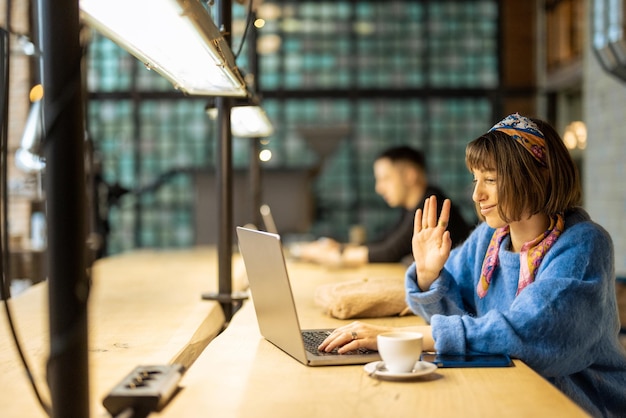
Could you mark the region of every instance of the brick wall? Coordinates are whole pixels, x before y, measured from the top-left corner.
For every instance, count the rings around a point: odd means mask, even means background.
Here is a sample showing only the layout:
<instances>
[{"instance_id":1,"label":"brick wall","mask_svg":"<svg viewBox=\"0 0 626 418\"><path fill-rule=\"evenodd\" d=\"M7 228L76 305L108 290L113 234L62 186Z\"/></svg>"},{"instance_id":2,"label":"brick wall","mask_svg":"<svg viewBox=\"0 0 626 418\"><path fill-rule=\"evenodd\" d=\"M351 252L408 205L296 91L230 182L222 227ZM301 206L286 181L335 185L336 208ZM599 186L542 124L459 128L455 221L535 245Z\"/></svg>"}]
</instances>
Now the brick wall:
<instances>
[{"instance_id":1,"label":"brick wall","mask_svg":"<svg viewBox=\"0 0 626 418\"><path fill-rule=\"evenodd\" d=\"M585 200L584 205L596 222L605 227L610 233L615 245L616 270L618 276L626 277L626 122L626 83L605 72L599 64L590 48L591 41L588 41L584 69L583 104L584 116L588 129L588 146L584 153L584 180Z\"/></svg>"},{"instance_id":2,"label":"brick wall","mask_svg":"<svg viewBox=\"0 0 626 418\"><path fill-rule=\"evenodd\" d=\"M10 195L9 202L9 232L12 238L12 243L16 246L28 245L27 238L29 234L30 204L33 192L32 188L33 180L32 175L27 175L16 168L13 159L15 152L19 146L29 108L28 94L32 86L30 68L34 65L33 58L14 53L10 57L10 74L8 133L9 141L8 168L9 190ZM17 2L12 1L12 19L10 27L13 32L28 34L30 30L28 24L28 9L30 2L26 1ZM3 28L7 28L6 21L6 0L0 0L0 24Z\"/></svg>"},{"instance_id":3,"label":"brick wall","mask_svg":"<svg viewBox=\"0 0 626 418\"><path fill-rule=\"evenodd\" d=\"M618 277L617 293L622 329L626 331L626 155L626 83L605 72L598 62L591 48L591 41L588 35L583 74L583 111L588 130L588 146L584 152L583 181L585 196L584 205L594 220L606 228L611 235L615 246L616 273ZM621 340L626 348L626 334L622 334Z\"/></svg>"}]
</instances>

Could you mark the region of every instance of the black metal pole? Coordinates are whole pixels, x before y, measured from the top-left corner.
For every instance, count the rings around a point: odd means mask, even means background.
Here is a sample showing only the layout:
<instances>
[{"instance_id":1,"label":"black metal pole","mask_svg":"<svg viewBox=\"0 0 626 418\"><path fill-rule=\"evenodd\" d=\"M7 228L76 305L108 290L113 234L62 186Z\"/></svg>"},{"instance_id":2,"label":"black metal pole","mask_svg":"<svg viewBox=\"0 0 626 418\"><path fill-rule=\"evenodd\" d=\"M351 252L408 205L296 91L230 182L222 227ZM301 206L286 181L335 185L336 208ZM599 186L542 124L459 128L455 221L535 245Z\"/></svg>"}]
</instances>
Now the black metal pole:
<instances>
[{"instance_id":1,"label":"black metal pole","mask_svg":"<svg viewBox=\"0 0 626 418\"><path fill-rule=\"evenodd\" d=\"M133 62L131 72L131 99L132 109L133 131L132 147L133 147L134 173L135 179L142 179L143 163L141 144L141 118L140 114L141 102L137 86L138 75L141 63L137 60ZM142 248L143 244L141 236L143 216L143 207L144 209L143 199L137 198L135 201L133 210L135 218L133 236L135 248ZM122 177L120 168L118 164L119 176L120 180Z\"/></svg>"},{"instance_id":2,"label":"black metal pole","mask_svg":"<svg viewBox=\"0 0 626 418\"><path fill-rule=\"evenodd\" d=\"M254 224L260 226L262 221L259 209L262 203L262 175L259 157L260 147L259 138L252 138L250 146L250 158L249 177L251 196L252 201L251 206L252 214L251 219ZM254 81L251 89L255 92L259 93L258 57L257 48L257 28L253 25L256 18L256 13L251 6L250 11L250 25L247 40L242 40L242 42L247 42L247 55L250 71Z\"/></svg>"},{"instance_id":3,"label":"black metal pole","mask_svg":"<svg viewBox=\"0 0 626 418\"><path fill-rule=\"evenodd\" d=\"M0 98L0 151L1 155L0 160L0 223L2 224L3 236L0 240L0 275L0 295L2 300L8 300L10 297L10 284L11 280L8 254L9 254L8 241L4 241L4 236L8 236L7 211L6 193L7 179L7 170L6 166L8 149L9 88L10 84L10 78L9 69L10 65L9 32L9 24L7 23L7 31L0 27L0 58L0 80L2 80L2 92ZM7 13L7 22L9 21L10 13Z\"/></svg>"},{"instance_id":4,"label":"black metal pole","mask_svg":"<svg viewBox=\"0 0 626 418\"><path fill-rule=\"evenodd\" d=\"M233 234L234 227L233 222L232 159L232 139L230 114L232 105L232 99L227 97L216 97L216 104L218 111L218 164L216 176L218 199L218 294L203 294L204 299L217 299L221 304L227 323L232 318L233 312L232 283L232 256ZM231 1L225 1L215 0L215 7L217 11L216 18L216 24L230 47L231 41L230 37L232 18Z\"/></svg>"},{"instance_id":5,"label":"black metal pole","mask_svg":"<svg viewBox=\"0 0 626 418\"><path fill-rule=\"evenodd\" d=\"M10 77L10 40L9 40L11 28L12 2L9 0L6 1L6 43L3 43L3 50L6 46L6 56L4 56L6 64L5 78L6 88L3 99L2 137L1 149L0 154L1 176L2 180L0 189L2 207L1 208L1 220L3 233L1 239L0 251L2 262L0 272L4 275L3 280L3 286L7 285L3 290L8 296L10 293L10 285L11 279L9 238L8 203L8 170L7 166L8 158L8 145L9 141L8 134L8 129Z\"/></svg>"},{"instance_id":6,"label":"black metal pole","mask_svg":"<svg viewBox=\"0 0 626 418\"><path fill-rule=\"evenodd\" d=\"M261 188L262 175L259 157L260 148L259 139L257 138L252 138L250 144L249 171L249 183L251 199L251 221L258 227L260 227L262 220L260 212L260 208L262 204L262 186Z\"/></svg>"},{"instance_id":7,"label":"black metal pole","mask_svg":"<svg viewBox=\"0 0 626 418\"><path fill-rule=\"evenodd\" d=\"M44 92L44 120L45 132L44 153L46 160L45 187L47 210L49 297L50 356L48 363L47 377L51 396L53 417L82 418L89 416L89 389L87 335L87 304L89 292L89 282L86 271L86 199L84 157L84 127L81 76L82 53L79 40L79 9L77 0L39 0L39 41L43 54L41 75Z\"/></svg>"},{"instance_id":8,"label":"black metal pole","mask_svg":"<svg viewBox=\"0 0 626 418\"><path fill-rule=\"evenodd\" d=\"M219 159L217 181L218 198L219 206L218 210L219 226L218 262L219 292L222 299L222 306L227 322L233 315L233 306L231 298L232 290L232 262L233 228L232 155L232 137L230 125L231 99L220 96L217 100L219 128L218 129L219 137L218 141Z\"/></svg>"}]
</instances>

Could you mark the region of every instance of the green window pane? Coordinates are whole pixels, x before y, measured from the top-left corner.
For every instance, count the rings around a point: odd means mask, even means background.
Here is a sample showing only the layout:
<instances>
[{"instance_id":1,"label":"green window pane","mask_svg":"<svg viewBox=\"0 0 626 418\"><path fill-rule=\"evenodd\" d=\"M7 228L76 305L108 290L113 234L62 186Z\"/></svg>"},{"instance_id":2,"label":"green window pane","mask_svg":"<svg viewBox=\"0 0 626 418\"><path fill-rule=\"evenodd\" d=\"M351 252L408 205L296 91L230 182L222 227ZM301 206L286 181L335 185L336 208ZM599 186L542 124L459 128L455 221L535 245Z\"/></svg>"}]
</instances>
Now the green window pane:
<instances>
[{"instance_id":1,"label":"green window pane","mask_svg":"<svg viewBox=\"0 0 626 418\"><path fill-rule=\"evenodd\" d=\"M395 220L396 212L390 210L375 192L371 164L376 155L388 146L407 143L423 149L428 155L433 180L461 205L467 217L472 220L470 178L463 161L465 144L491 124L494 112L493 89L498 89L498 2L494 0L456 1L286 1L263 1L263 5L276 6L279 13L266 17L266 25L258 31L260 45L271 45L259 56L259 85L265 98L263 104L276 132L261 147L272 151L273 158L262 166L268 168L310 168L316 174L312 191L317 207L313 232L346 239L350 224L365 223L369 237L375 237ZM101 159L104 181L135 191L155 188L145 193L126 193L110 210L109 254L141 246L172 247L193 245L193 170L212 170L216 163L216 123L205 114L206 99L179 96L171 84L157 73L146 70L140 62L113 43L96 33L89 47L87 83L90 92L102 93L88 103L89 134ZM251 139L232 138L233 168L244 169L249 165ZM247 6L233 5L233 45L238 50L245 25ZM246 72L249 45L245 44L236 64ZM477 97L476 89L485 89L485 97ZM343 132L335 138L327 136L328 132ZM464 96L464 89L473 91Z\"/></svg>"}]
</instances>

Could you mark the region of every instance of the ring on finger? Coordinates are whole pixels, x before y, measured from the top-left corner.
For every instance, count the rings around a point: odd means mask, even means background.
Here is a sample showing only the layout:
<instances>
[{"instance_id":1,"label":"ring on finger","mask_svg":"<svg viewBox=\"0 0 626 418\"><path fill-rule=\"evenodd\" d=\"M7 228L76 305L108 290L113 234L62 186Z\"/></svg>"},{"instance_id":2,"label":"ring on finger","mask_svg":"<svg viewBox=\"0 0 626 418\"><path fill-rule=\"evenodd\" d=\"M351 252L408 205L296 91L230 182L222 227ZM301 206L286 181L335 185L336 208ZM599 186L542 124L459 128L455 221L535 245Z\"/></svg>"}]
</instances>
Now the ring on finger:
<instances>
[{"instance_id":1,"label":"ring on finger","mask_svg":"<svg viewBox=\"0 0 626 418\"><path fill-rule=\"evenodd\" d=\"M354 331L351 332L352 340L356 340L358 337L356 332Z\"/></svg>"}]
</instances>

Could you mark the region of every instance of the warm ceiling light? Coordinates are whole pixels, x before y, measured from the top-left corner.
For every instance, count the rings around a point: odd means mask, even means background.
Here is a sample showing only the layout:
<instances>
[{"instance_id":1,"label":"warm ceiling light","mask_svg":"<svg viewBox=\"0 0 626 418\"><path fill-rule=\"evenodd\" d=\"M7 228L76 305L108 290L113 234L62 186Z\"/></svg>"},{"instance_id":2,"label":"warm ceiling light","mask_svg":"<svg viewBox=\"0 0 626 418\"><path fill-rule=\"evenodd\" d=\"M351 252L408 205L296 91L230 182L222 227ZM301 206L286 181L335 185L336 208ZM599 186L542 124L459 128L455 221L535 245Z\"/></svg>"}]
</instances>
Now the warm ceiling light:
<instances>
[{"instance_id":1,"label":"warm ceiling light","mask_svg":"<svg viewBox=\"0 0 626 418\"><path fill-rule=\"evenodd\" d=\"M565 132L563 136L563 141L568 149L585 149L587 142L587 129L585 123L581 121L574 121L566 126Z\"/></svg>"},{"instance_id":2,"label":"warm ceiling light","mask_svg":"<svg viewBox=\"0 0 626 418\"><path fill-rule=\"evenodd\" d=\"M282 8L276 4L268 3L261 3L258 7L257 12L257 16L266 20L275 20L282 16Z\"/></svg>"},{"instance_id":3,"label":"warm ceiling light","mask_svg":"<svg viewBox=\"0 0 626 418\"><path fill-rule=\"evenodd\" d=\"M44 94L43 86L40 84L36 84L38 85L33 86L29 92L29 99L31 103L37 102L38 101L42 99Z\"/></svg>"},{"instance_id":4,"label":"warm ceiling light","mask_svg":"<svg viewBox=\"0 0 626 418\"><path fill-rule=\"evenodd\" d=\"M232 96L243 97L247 95L246 86L236 66L232 51L214 23L203 5L197 0L80 0L81 17L91 26L118 44L143 62L147 68L156 71L169 80L175 88L191 95Z\"/></svg>"},{"instance_id":5,"label":"warm ceiling light","mask_svg":"<svg viewBox=\"0 0 626 418\"><path fill-rule=\"evenodd\" d=\"M575 135L572 131L568 130L564 133L563 137L563 141L568 149L575 149L577 146L577 140Z\"/></svg>"},{"instance_id":6,"label":"warm ceiling light","mask_svg":"<svg viewBox=\"0 0 626 418\"><path fill-rule=\"evenodd\" d=\"M263 55L268 55L272 54L277 53L281 46L282 40L280 36L275 34L267 34L259 37L257 43L257 50L258 54Z\"/></svg>"}]
</instances>

